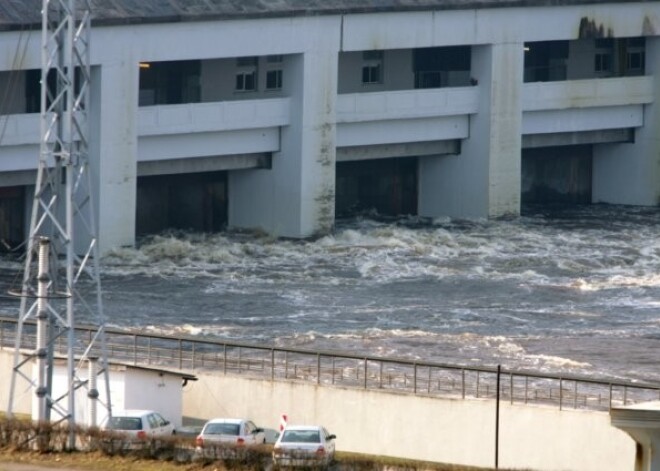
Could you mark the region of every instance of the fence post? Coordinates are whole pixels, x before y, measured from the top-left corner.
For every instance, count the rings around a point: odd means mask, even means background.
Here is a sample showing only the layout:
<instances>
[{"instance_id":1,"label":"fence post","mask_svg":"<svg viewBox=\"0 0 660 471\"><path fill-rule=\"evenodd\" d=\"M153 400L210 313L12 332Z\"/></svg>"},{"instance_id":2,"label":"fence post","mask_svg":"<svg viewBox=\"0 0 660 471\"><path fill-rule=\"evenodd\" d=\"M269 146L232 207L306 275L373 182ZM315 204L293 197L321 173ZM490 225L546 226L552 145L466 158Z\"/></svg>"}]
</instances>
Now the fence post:
<instances>
[{"instance_id":1,"label":"fence post","mask_svg":"<svg viewBox=\"0 0 660 471\"><path fill-rule=\"evenodd\" d=\"M465 399L466 392L465 389L465 369L461 369L462 381L462 399Z\"/></svg>"},{"instance_id":2,"label":"fence post","mask_svg":"<svg viewBox=\"0 0 660 471\"><path fill-rule=\"evenodd\" d=\"M225 374L226 376L227 370L227 344L223 344L223 374Z\"/></svg>"},{"instance_id":3,"label":"fence post","mask_svg":"<svg viewBox=\"0 0 660 471\"><path fill-rule=\"evenodd\" d=\"M379 389L382 389L383 385L383 363L382 359L379 363Z\"/></svg>"},{"instance_id":4,"label":"fence post","mask_svg":"<svg viewBox=\"0 0 660 471\"><path fill-rule=\"evenodd\" d=\"M577 405L578 387L578 382L577 379L574 383L574 409L577 409Z\"/></svg>"},{"instance_id":5,"label":"fence post","mask_svg":"<svg viewBox=\"0 0 660 471\"><path fill-rule=\"evenodd\" d=\"M274 381L275 365L275 354L274 349L271 349L271 381Z\"/></svg>"},{"instance_id":6,"label":"fence post","mask_svg":"<svg viewBox=\"0 0 660 471\"><path fill-rule=\"evenodd\" d=\"M195 344L193 341L192 345L192 349L191 354L192 358L191 359L192 365L192 369L194 372L195 368Z\"/></svg>"},{"instance_id":7,"label":"fence post","mask_svg":"<svg viewBox=\"0 0 660 471\"><path fill-rule=\"evenodd\" d=\"M137 335L134 335L133 338L134 342L133 343L133 349L134 349L133 353L133 357L134 365L137 365Z\"/></svg>"},{"instance_id":8,"label":"fence post","mask_svg":"<svg viewBox=\"0 0 660 471\"><path fill-rule=\"evenodd\" d=\"M332 383L334 386L335 382L335 371L336 357L333 356L332 359Z\"/></svg>"},{"instance_id":9,"label":"fence post","mask_svg":"<svg viewBox=\"0 0 660 471\"><path fill-rule=\"evenodd\" d=\"M238 374L241 374L242 370L241 371L241 366L242 350L240 346L238 348Z\"/></svg>"},{"instance_id":10,"label":"fence post","mask_svg":"<svg viewBox=\"0 0 660 471\"><path fill-rule=\"evenodd\" d=\"M148 337L148 365L152 364L151 363L151 337Z\"/></svg>"},{"instance_id":11,"label":"fence post","mask_svg":"<svg viewBox=\"0 0 660 471\"><path fill-rule=\"evenodd\" d=\"M320 353L317 353L317 385L321 384L320 383L321 373L321 357Z\"/></svg>"},{"instance_id":12,"label":"fence post","mask_svg":"<svg viewBox=\"0 0 660 471\"><path fill-rule=\"evenodd\" d=\"M513 404L514 402L514 389L513 374L514 373L510 372L510 404Z\"/></svg>"},{"instance_id":13,"label":"fence post","mask_svg":"<svg viewBox=\"0 0 660 471\"><path fill-rule=\"evenodd\" d=\"M414 394L417 394L417 363L414 363L413 367L413 390Z\"/></svg>"},{"instance_id":14,"label":"fence post","mask_svg":"<svg viewBox=\"0 0 660 471\"><path fill-rule=\"evenodd\" d=\"M430 394L431 390L432 372L432 367L429 366L428 378L427 393L428 394Z\"/></svg>"},{"instance_id":15,"label":"fence post","mask_svg":"<svg viewBox=\"0 0 660 471\"><path fill-rule=\"evenodd\" d=\"M626 406L627 404L627 387L628 386L624 385L624 398L623 405Z\"/></svg>"},{"instance_id":16,"label":"fence post","mask_svg":"<svg viewBox=\"0 0 660 471\"><path fill-rule=\"evenodd\" d=\"M563 378L560 378L559 389L559 410L562 410L563 396Z\"/></svg>"},{"instance_id":17,"label":"fence post","mask_svg":"<svg viewBox=\"0 0 660 471\"><path fill-rule=\"evenodd\" d=\"M528 400L528 376L525 376L525 392L524 403L527 404Z\"/></svg>"},{"instance_id":18,"label":"fence post","mask_svg":"<svg viewBox=\"0 0 660 471\"><path fill-rule=\"evenodd\" d=\"M178 341L179 355L179 369L181 370L183 366L183 354L182 339L179 339Z\"/></svg>"},{"instance_id":19,"label":"fence post","mask_svg":"<svg viewBox=\"0 0 660 471\"><path fill-rule=\"evenodd\" d=\"M476 386L476 398L479 398L479 394L480 378L480 373L481 372L477 371Z\"/></svg>"},{"instance_id":20,"label":"fence post","mask_svg":"<svg viewBox=\"0 0 660 471\"><path fill-rule=\"evenodd\" d=\"M367 375L368 363L367 358L364 358L364 389L367 389Z\"/></svg>"},{"instance_id":21,"label":"fence post","mask_svg":"<svg viewBox=\"0 0 660 471\"><path fill-rule=\"evenodd\" d=\"M285 351L285 379L288 379L288 351Z\"/></svg>"}]
</instances>

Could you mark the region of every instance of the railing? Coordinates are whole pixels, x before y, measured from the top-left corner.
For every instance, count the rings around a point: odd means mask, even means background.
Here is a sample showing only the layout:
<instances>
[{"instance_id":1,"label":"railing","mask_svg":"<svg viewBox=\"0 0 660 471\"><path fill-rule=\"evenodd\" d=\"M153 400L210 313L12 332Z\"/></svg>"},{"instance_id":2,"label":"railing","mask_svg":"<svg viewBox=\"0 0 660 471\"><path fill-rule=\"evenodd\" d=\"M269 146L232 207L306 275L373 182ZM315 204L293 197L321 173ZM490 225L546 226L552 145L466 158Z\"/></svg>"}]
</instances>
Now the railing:
<instances>
[{"instance_id":1,"label":"railing","mask_svg":"<svg viewBox=\"0 0 660 471\"><path fill-rule=\"evenodd\" d=\"M182 371L211 371L252 376L272 380L296 380L327 386L340 386L429 396L455 398L495 398L497 394L497 370L493 368L478 368L430 362L420 362L401 359L351 355L338 352L316 351L234 343L184 336L175 337L141 333L105 328L108 357L112 360L136 365L175 369ZM660 399L660 385L604 381L585 377L549 375L526 371L502 370L499 383L500 399L515 404L534 404L573 409L606 410L615 407ZM0 316L0 347L13 347L16 334L17 320ZM24 323L21 344L28 352L35 345L36 325L29 321ZM81 353L98 329L90 327L77 327L75 334L80 346L75 353ZM63 355L65 344L54 345L55 352Z\"/></svg>"}]
</instances>

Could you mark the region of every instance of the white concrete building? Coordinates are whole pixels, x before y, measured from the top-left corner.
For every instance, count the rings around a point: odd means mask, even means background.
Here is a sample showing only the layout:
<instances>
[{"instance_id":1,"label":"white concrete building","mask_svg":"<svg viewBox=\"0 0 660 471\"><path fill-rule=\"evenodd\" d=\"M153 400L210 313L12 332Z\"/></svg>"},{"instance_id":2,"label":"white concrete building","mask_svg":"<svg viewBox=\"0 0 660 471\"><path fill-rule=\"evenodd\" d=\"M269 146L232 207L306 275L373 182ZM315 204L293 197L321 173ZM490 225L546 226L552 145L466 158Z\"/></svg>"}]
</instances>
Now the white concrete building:
<instances>
[{"instance_id":1,"label":"white concrete building","mask_svg":"<svg viewBox=\"0 0 660 471\"><path fill-rule=\"evenodd\" d=\"M522 201L557 196L580 201L656 206L660 199L660 32L660 1L519 0L486 2L474 0L311 0L307 2L252 0L172 0L166 4L149 0L93 0L91 125L91 163L97 186L99 236L102 249L135 243L136 235L176 227L215 231L223 227L260 229L278 236L307 237L331 231L336 215L357 207L374 206L382 212L473 218L519 215ZM40 0L0 3L0 238L12 245L24 240L37 163L39 136Z\"/></svg>"}]
</instances>

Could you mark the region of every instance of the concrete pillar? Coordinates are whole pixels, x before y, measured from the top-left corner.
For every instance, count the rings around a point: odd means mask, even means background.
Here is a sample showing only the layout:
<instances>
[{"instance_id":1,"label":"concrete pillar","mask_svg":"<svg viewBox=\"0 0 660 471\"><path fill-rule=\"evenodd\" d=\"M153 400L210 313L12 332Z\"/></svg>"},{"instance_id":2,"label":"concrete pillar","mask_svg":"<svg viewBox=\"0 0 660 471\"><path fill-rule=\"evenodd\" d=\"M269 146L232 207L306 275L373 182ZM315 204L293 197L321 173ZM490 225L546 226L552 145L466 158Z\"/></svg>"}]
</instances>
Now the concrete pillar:
<instances>
[{"instance_id":1,"label":"concrete pillar","mask_svg":"<svg viewBox=\"0 0 660 471\"><path fill-rule=\"evenodd\" d=\"M228 181L229 199L229 227L257 228L274 235L295 238L312 236L326 233L332 229L334 221L335 177L335 138L336 134L335 109L337 89L339 34L338 19L320 17L309 19L305 35L306 49L304 53L286 56L283 73L283 93L291 98L290 125L281 128L280 151L273 154L271 169L248 170L230 172Z\"/></svg>"},{"instance_id":2,"label":"concrete pillar","mask_svg":"<svg viewBox=\"0 0 660 471\"><path fill-rule=\"evenodd\" d=\"M635 471L660 471L660 401L655 402L644 403L633 406L620 408L613 408L610 412L611 424L616 427L623 430L631 436L635 441L637 445L637 450L635 462Z\"/></svg>"},{"instance_id":3,"label":"concrete pillar","mask_svg":"<svg viewBox=\"0 0 660 471\"><path fill-rule=\"evenodd\" d=\"M610 144L594 145L592 202L638 205L656 205L660 203L660 102L656 101L644 107L644 126L635 130L634 143ZM655 97L660 97L660 37L646 37L646 75L653 76L653 85Z\"/></svg>"},{"instance_id":4,"label":"concrete pillar","mask_svg":"<svg viewBox=\"0 0 660 471\"><path fill-rule=\"evenodd\" d=\"M472 76L477 82L479 89L479 106L477 114L470 117L470 137L462 142L461 152L457 155L420 158L419 175L419 214L428 217L448 216L473 218L518 215L520 211L521 169L521 130L522 118L521 97L524 62L524 43L514 42L472 47Z\"/></svg>"},{"instance_id":5,"label":"concrete pillar","mask_svg":"<svg viewBox=\"0 0 660 471\"><path fill-rule=\"evenodd\" d=\"M137 156L137 116L139 81L139 63L127 57L125 59L105 62L102 67L93 67L92 72L90 104L90 169L96 207L97 230L100 252L104 253L112 247L133 245L135 241Z\"/></svg>"}]
</instances>

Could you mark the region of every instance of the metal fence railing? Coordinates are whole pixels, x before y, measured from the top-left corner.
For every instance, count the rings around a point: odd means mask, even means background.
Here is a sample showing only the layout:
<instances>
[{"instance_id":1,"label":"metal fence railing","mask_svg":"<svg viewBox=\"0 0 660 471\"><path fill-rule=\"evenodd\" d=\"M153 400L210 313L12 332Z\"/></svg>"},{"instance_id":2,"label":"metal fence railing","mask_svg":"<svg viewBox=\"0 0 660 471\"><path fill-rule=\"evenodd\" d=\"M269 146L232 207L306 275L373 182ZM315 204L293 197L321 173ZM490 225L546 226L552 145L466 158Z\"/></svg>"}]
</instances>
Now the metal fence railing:
<instances>
[{"instance_id":1,"label":"metal fence railing","mask_svg":"<svg viewBox=\"0 0 660 471\"><path fill-rule=\"evenodd\" d=\"M174 369L185 372L208 371L254 376L272 380L295 380L330 386L334 385L374 390L382 390L428 396L460 398L496 398L498 386L496 368L480 368L438 363L355 355L339 352L317 351L238 343L184 336L171 336L139 333L125 330L105 328L105 334L108 357L112 360L135 365ZM528 371L502 369L499 384L500 400L512 403L545 405L566 409L606 410L615 407L660 399L660 385L601 380L577 376L558 376ZM13 348L16 335L17 319L0 316L0 346ZM99 328L82 326L75 329L75 337L80 346L76 354L83 352ZM24 322L21 346L28 350L35 345L36 325L32 322ZM54 351L63 355L65 344L54 345ZM100 355L100 350L90 354Z\"/></svg>"}]
</instances>

